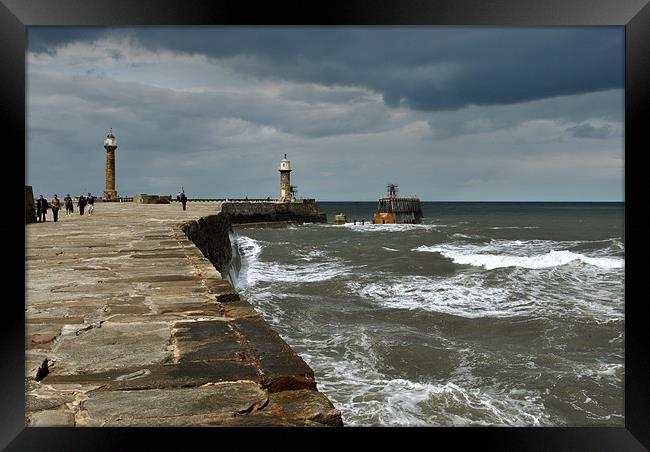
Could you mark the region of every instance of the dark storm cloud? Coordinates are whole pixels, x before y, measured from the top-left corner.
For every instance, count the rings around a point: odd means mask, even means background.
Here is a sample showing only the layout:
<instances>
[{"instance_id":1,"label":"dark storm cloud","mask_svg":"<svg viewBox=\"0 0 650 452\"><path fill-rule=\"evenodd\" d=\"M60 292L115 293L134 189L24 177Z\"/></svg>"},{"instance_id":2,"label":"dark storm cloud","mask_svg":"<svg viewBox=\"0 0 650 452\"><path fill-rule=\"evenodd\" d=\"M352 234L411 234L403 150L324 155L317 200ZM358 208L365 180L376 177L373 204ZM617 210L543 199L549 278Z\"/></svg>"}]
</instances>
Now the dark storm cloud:
<instances>
[{"instance_id":1,"label":"dark storm cloud","mask_svg":"<svg viewBox=\"0 0 650 452\"><path fill-rule=\"evenodd\" d=\"M29 51L37 53L52 53L58 46L78 41L83 42L92 41L101 37L108 36L111 32L111 28L79 27L59 27L37 26L29 26L27 36L27 47Z\"/></svg>"},{"instance_id":2,"label":"dark storm cloud","mask_svg":"<svg viewBox=\"0 0 650 452\"><path fill-rule=\"evenodd\" d=\"M402 28L310 28L196 27L180 28L154 27L117 30L113 29L78 29L57 31L50 28L30 29L29 49L36 52L69 42L94 40L104 36L128 36L149 50L165 50L201 54L221 61L237 72L262 78L322 84L328 86L348 86L368 88L382 94L385 105L427 111L452 110L471 105L504 105L564 95L586 93L623 87L623 28L537 28L517 29L416 27Z\"/></svg>"}]
</instances>

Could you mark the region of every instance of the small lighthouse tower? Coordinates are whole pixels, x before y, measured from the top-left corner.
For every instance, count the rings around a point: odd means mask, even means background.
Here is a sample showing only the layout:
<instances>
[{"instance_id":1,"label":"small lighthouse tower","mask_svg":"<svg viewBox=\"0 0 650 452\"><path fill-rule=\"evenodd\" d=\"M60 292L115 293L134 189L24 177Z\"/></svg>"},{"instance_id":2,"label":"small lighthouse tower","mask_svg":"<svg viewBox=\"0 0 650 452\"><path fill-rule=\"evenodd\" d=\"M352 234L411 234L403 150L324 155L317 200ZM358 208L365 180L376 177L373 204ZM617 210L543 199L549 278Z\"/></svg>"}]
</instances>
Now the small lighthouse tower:
<instances>
[{"instance_id":1,"label":"small lighthouse tower","mask_svg":"<svg viewBox=\"0 0 650 452\"><path fill-rule=\"evenodd\" d=\"M279 169L280 175L280 201L283 202L289 201L291 197L290 173L292 170L290 162L287 158L286 154L284 154L284 159L281 160Z\"/></svg>"},{"instance_id":2,"label":"small lighthouse tower","mask_svg":"<svg viewBox=\"0 0 650 452\"><path fill-rule=\"evenodd\" d=\"M116 140L111 128L104 142L104 147L106 151L106 187L101 198L105 201L113 201L118 199L117 193L115 189L115 151L117 147Z\"/></svg>"}]
</instances>

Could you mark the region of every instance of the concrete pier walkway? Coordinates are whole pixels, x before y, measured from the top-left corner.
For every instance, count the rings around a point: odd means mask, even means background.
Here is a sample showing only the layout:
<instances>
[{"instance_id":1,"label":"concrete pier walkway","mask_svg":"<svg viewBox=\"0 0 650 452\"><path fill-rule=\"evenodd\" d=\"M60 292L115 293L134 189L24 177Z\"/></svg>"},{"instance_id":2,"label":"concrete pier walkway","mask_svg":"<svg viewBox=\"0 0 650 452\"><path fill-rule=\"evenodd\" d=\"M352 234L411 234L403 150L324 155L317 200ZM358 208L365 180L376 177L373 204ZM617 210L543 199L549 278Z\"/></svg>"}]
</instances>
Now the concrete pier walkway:
<instances>
[{"instance_id":1,"label":"concrete pier walkway","mask_svg":"<svg viewBox=\"0 0 650 452\"><path fill-rule=\"evenodd\" d=\"M178 204L150 205L127 203L96 203L94 216L66 215L64 210L55 224L48 211L48 222L26 225L26 425L35 426L183 426L221 425L228 426L309 426L341 425L341 414L317 388L312 369L262 320L250 303L243 300L179 228L182 222L217 213L221 203L190 203L186 212Z\"/></svg>"}]
</instances>

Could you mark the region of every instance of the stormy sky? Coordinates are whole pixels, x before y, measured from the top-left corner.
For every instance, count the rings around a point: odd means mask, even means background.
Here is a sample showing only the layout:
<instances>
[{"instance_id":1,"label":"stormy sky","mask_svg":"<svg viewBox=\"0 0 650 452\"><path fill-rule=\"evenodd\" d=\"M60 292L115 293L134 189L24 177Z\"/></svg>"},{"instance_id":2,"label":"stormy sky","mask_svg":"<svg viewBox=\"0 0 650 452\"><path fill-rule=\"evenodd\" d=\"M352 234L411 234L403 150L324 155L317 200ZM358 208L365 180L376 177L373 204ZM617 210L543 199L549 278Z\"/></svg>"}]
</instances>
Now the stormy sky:
<instances>
[{"instance_id":1,"label":"stormy sky","mask_svg":"<svg viewBox=\"0 0 650 452\"><path fill-rule=\"evenodd\" d=\"M116 153L116 187L119 194L175 194L182 186L190 197L277 197L279 189L278 162L286 152L294 167L292 183L298 186L298 195L322 200L377 200L389 182L399 184L401 193L435 201L623 201L624 35L623 27L519 28L457 27L141 27L137 28L29 27L27 54L27 128L26 183L45 196L86 193L100 194L104 189L105 153L102 142L111 126L119 144Z\"/></svg>"}]
</instances>

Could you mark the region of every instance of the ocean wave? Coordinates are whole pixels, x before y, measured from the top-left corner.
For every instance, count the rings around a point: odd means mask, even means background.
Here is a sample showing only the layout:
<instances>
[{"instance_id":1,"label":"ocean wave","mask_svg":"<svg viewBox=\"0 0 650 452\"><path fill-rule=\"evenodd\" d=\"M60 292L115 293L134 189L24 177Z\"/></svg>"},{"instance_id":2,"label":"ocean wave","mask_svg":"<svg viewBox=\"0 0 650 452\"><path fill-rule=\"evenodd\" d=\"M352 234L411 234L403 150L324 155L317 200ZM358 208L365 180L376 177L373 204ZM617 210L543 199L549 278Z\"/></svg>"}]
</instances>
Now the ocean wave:
<instances>
[{"instance_id":1,"label":"ocean wave","mask_svg":"<svg viewBox=\"0 0 650 452\"><path fill-rule=\"evenodd\" d=\"M349 290L386 308L395 309L422 310L469 318L495 317L502 318L528 316L535 317L562 316L591 317L596 321L619 320L624 317L622 294L612 293L611 284L594 276L574 281L561 281L565 288L559 293L556 287L561 277L553 272L536 275L525 274L522 269L516 274L504 275L498 283L486 281L486 275L460 273L452 277L435 277L415 276L362 278L345 283Z\"/></svg>"},{"instance_id":2,"label":"ocean wave","mask_svg":"<svg viewBox=\"0 0 650 452\"><path fill-rule=\"evenodd\" d=\"M351 281L346 284L352 291L365 298L371 299L385 307L411 310L419 309L470 318L511 316L516 314L516 306L507 306L507 302L509 293L505 288L485 287L474 279L460 275L453 278L432 278L420 276L413 276L403 277L398 280L379 278L375 281Z\"/></svg>"},{"instance_id":3,"label":"ocean wave","mask_svg":"<svg viewBox=\"0 0 650 452\"><path fill-rule=\"evenodd\" d=\"M477 247L438 246L429 246L423 245L412 249L412 251L438 253L458 264L483 267L489 270L498 268L511 267L519 267L531 269L547 268L566 265L572 262L577 261L604 269L615 269L624 267L624 259L609 257L591 257L566 250L551 250L544 254L528 256L501 254L491 254L483 252L474 252Z\"/></svg>"},{"instance_id":4,"label":"ocean wave","mask_svg":"<svg viewBox=\"0 0 650 452\"><path fill-rule=\"evenodd\" d=\"M528 426L549 425L549 416L543 410L543 405L536 403L539 397L531 396L518 399L501 394L490 394L478 388L465 388L452 382L440 383L423 383L400 379L370 381L367 386L360 388L357 395L342 403L337 404L344 414L348 412L353 413L355 422L349 425L365 426L380 425L407 426Z\"/></svg>"},{"instance_id":5,"label":"ocean wave","mask_svg":"<svg viewBox=\"0 0 650 452\"><path fill-rule=\"evenodd\" d=\"M394 252L399 251L399 250L391 248L385 247L382 246L383 249L385 250Z\"/></svg>"},{"instance_id":6,"label":"ocean wave","mask_svg":"<svg viewBox=\"0 0 650 452\"><path fill-rule=\"evenodd\" d=\"M259 282L273 282L306 283L326 281L349 272L351 268L344 264L342 260L334 258L327 261L295 264L291 263L280 264L275 262L264 262L259 257L263 249L263 242L244 236L239 236L237 242L242 258L242 267L237 287L243 287L253 285ZM312 251L297 259L310 261L319 256L325 255L320 251Z\"/></svg>"},{"instance_id":7,"label":"ocean wave","mask_svg":"<svg viewBox=\"0 0 650 452\"><path fill-rule=\"evenodd\" d=\"M624 246L616 238L610 239L598 240L566 240L562 241L538 239L523 240L511 239L489 239L489 241L481 243L469 242L465 240L457 240L443 245L451 250L468 251L476 253L488 253L492 252L510 254L517 256L528 256L532 253L540 254L556 250L566 250L576 252L586 251L592 253L598 253L608 255L620 255L621 250L624 250ZM454 237L455 233L451 238L460 239L469 237ZM480 238L478 236L470 238Z\"/></svg>"},{"instance_id":8,"label":"ocean wave","mask_svg":"<svg viewBox=\"0 0 650 452\"><path fill-rule=\"evenodd\" d=\"M251 238L246 236L241 235L237 237L237 247L239 248L242 258L245 258L248 262L253 263L257 262L258 257L262 250L262 242Z\"/></svg>"},{"instance_id":9,"label":"ocean wave","mask_svg":"<svg viewBox=\"0 0 650 452\"><path fill-rule=\"evenodd\" d=\"M330 333L327 340L289 340L293 343L298 342L299 353L315 371L320 388L341 411L346 425L363 426L382 425L405 426L422 426L453 425L457 426L484 425L522 426L527 425L549 425L550 419L538 395L525 390L504 392L498 389L480 386L480 382L469 373L456 381L414 381L403 378L391 378L378 370L383 367L383 355L378 352L380 343L384 346L391 346L390 339L374 337L362 328L345 334ZM343 350L343 355L332 355L332 349Z\"/></svg>"}]
</instances>

